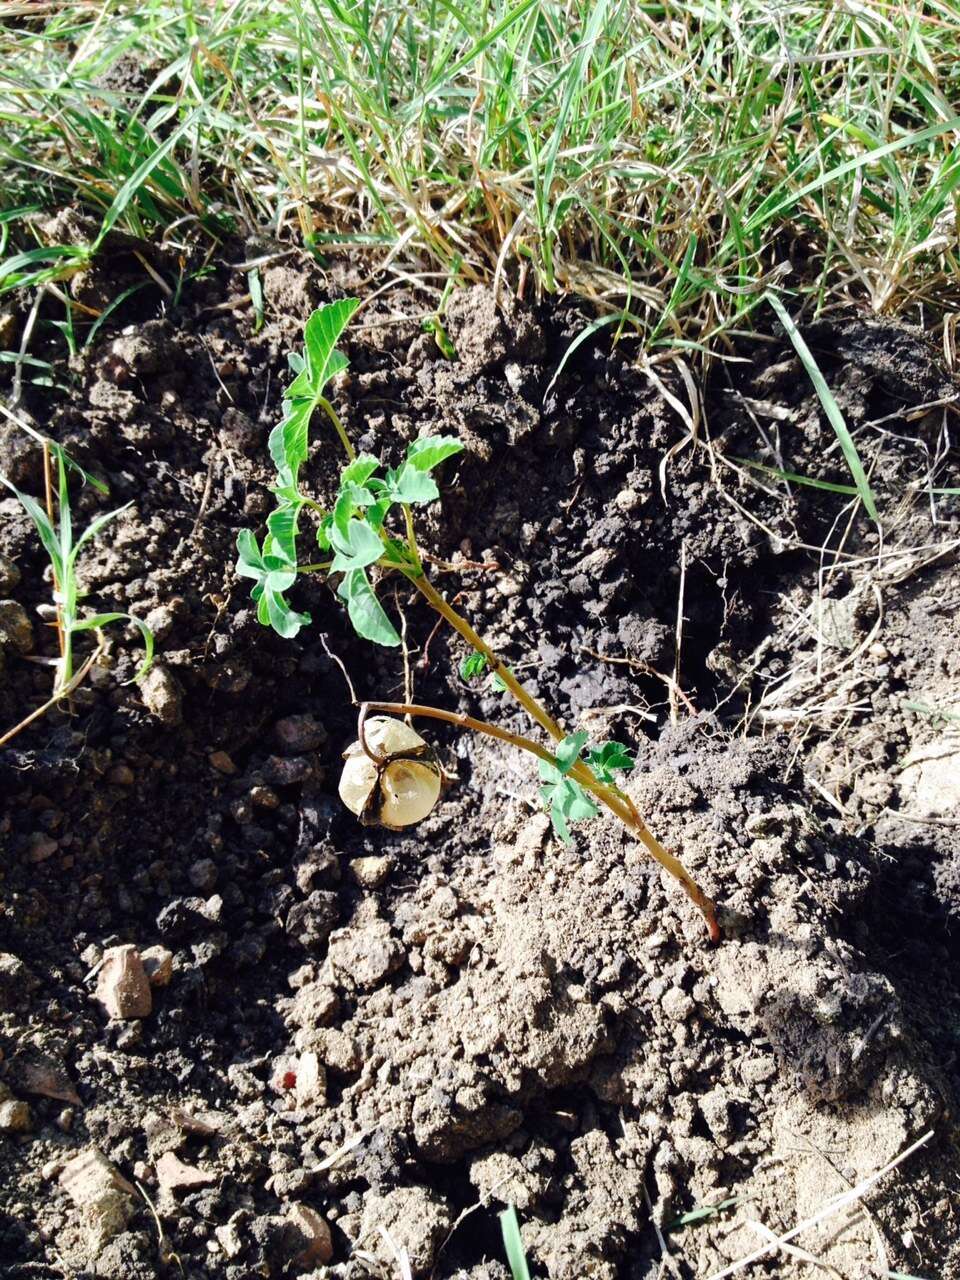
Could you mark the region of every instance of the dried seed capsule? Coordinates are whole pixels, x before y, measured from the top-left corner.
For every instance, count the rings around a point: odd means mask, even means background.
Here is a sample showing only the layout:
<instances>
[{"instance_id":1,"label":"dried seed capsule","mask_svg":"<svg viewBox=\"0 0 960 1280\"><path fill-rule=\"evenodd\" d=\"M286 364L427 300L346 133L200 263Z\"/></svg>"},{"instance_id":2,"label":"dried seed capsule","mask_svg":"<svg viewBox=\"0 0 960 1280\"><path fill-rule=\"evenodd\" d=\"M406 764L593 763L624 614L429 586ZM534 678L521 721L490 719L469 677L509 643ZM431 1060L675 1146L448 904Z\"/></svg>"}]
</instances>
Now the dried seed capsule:
<instances>
[{"instance_id":1,"label":"dried seed capsule","mask_svg":"<svg viewBox=\"0 0 960 1280\"><path fill-rule=\"evenodd\" d=\"M339 793L344 803L363 823L397 829L419 822L430 813L439 797L441 786L441 771L430 746L419 734L404 722L386 717L375 717L365 723L366 742L372 753L382 759L378 762L370 758L358 740L344 754L345 764L339 787Z\"/></svg>"}]
</instances>

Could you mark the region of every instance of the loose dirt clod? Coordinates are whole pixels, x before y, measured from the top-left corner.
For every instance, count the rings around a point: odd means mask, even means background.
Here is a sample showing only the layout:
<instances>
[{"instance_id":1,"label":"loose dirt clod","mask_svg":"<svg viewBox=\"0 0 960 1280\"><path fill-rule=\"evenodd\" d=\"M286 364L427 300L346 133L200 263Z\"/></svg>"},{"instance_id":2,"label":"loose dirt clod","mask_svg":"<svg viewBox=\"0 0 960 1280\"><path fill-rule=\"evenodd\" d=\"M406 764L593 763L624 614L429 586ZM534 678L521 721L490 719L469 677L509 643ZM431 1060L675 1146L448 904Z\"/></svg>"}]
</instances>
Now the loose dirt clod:
<instances>
[{"instance_id":1,"label":"loose dirt clod","mask_svg":"<svg viewBox=\"0 0 960 1280\"><path fill-rule=\"evenodd\" d=\"M33 1119L31 1110L28 1104L21 1100L10 1099L0 1101L0 1132L11 1134L22 1134L30 1131L33 1125Z\"/></svg>"},{"instance_id":2,"label":"loose dirt clod","mask_svg":"<svg viewBox=\"0 0 960 1280\"><path fill-rule=\"evenodd\" d=\"M94 1148L89 1148L67 1162L58 1180L79 1210L84 1225L90 1253L93 1257L108 1241L126 1228L136 1206L136 1192L103 1153Z\"/></svg>"}]
</instances>

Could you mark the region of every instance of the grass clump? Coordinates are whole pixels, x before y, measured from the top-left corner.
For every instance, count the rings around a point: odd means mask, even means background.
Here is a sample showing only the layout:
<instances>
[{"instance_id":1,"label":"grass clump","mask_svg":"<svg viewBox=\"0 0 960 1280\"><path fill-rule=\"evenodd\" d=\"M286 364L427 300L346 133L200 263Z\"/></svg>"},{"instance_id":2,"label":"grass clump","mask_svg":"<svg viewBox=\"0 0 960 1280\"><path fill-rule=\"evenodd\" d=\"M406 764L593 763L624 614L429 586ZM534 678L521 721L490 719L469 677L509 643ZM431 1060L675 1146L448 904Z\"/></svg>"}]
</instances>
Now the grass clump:
<instances>
[{"instance_id":1,"label":"grass clump","mask_svg":"<svg viewBox=\"0 0 960 1280\"><path fill-rule=\"evenodd\" d=\"M177 246L197 237L261 231L290 233L321 256L368 251L371 268L414 262L423 275L471 282L505 276L520 292L578 292L655 345L710 345L721 333L744 325L764 290L792 268L820 309L857 296L879 312L937 310L957 303L957 189L960 179L960 15L952 3L827 6L815 3L726 5L687 0L642 4L626 0L467 0L449 4L253 0L177 5L161 0L95 6L68 0L11 18L0 30L0 155L4 156L6 214L19 208L0 285L70 273L83 248L43 243L30 211L76 200L102 223Z\"/></svg>"}]
</instances>

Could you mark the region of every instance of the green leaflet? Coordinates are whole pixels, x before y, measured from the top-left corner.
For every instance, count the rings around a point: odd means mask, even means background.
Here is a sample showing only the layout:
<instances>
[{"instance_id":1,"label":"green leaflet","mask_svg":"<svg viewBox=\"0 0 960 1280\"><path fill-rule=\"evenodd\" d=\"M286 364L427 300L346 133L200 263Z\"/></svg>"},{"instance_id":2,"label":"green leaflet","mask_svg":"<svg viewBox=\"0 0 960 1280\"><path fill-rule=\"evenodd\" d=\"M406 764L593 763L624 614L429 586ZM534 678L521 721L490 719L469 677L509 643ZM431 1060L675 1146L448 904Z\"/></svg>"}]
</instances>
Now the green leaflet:
<instances>
[{"instance_id":1,"label":"green leaflet","mask_svg":"<svg viewBox=\"0 0 960 1280\"><path fill-rule=\"evenodd\" d=\"M571 735L567 735L556 747L556 763L560 774L567 774L576 763L583 748L586 744L589 735L585 730Z\"/></svg>"},{"instance_id":2,"label":"green leaflet","mask_svg":"<svg viewBox=\"0 0 960 1280\"><path fill-rule=\"evenodd\" d=\"M315 310L307 320L304 333L306 361L314 391L319 394L328 380L347 367L346 357L336 350L336 343L360 304L359 298L342 299Z\"/></svg>"},{"instance_id":3,"label":"green leaflet","mask_svg":"<svg viewBox=\"0 0 960 1280\"><path fill-rule=\"evenodd\" d=\"M379 602L368 580L364 569L358 569L346 574L336 593L346 602L350 621L358 635L384 647L400 647L400 638Z\"/></svg>"},{"instance_id":4,"label":"green leaflet","mask_svg":"<svg viewBox=\"0 0 960 1280\"><path fill-rule=\"evenodd\" d=\"M511 1205L499 1215L505 1250L510 1268L512 1280L531 1280L530 1274L515 1207Z\"/></svg>"},{"instance_id":5,"label":"green leaflet","mask_svg":"<svg viewBox=\"0 0 960 1280\"><path fill-rule=\"evenodd\" d=\"M335 519L330 535L331 543L336 553L331 566L331 572L350 572L364 569L379 560L384 551L384 546L379 535L362 520L349 520L345 535L338 526Z\"/></svg>"},{"instance_id":6,"label":"green leaflet","mask_svg":"<svg viewBox=\"0 0 960 1280\"><path fill-rule=\"evenodd\" d=\"M410 505L421 505L435 500L440 496L437 484L425 470L419 469L411 462L405 462L399 469L387 471L386 480L386 493L393 501Z\"/></svg>"},{"instance_id":7,"label":"green leaflet","mask_svg":"<svg viewBox=\"0 0 960 1280\"><path fill-rule=\"evenodd\" d=\"M615 741L609 741L587 753L586 762L600 782L615 785L614 771L630 772L637 762L627 747Z\"/></svg>"},{"instance_id":8,"label":"green leaflet","mask_svg":"<svg viewBox=\"0 0 960 1280\"><path fill-rule=\"evenodd\" d=\"M296 580L296 570L281 556L274 554L273 540L269 534L265 539L262 553L251 530L242 530L237 537L238 562L236 568L237 574L254 579L251 595L258 606L257 615L262 625L269 625L285 638L294 638L301 626L310 623L310 615L293 612L282 595Z\"/></svg>"},{"instance_id":9,"label":"green leaflet","mask_svg":"<svg viewBox=\"0 0 960 1280\"><path fill-rule=\"evenodd\" d=\"M428 472L435 468L442 461L463 451L464 446L454 437L437 437L427 436L414 441L409 445L406 454L407 462L419 470Z\"/></svg>"},{"instance_id":10,"label":"green leaflet","mask_svg":"<svg viewBox=\"0 0 960 1280\"><path fill-rule=\"evenodd\" d=\"M361 454L345 467L341 474L341 490L351 485L363 486L366 482L381 465L380 461L375 456L367 454Z\"/></svg>"}]
</instances>

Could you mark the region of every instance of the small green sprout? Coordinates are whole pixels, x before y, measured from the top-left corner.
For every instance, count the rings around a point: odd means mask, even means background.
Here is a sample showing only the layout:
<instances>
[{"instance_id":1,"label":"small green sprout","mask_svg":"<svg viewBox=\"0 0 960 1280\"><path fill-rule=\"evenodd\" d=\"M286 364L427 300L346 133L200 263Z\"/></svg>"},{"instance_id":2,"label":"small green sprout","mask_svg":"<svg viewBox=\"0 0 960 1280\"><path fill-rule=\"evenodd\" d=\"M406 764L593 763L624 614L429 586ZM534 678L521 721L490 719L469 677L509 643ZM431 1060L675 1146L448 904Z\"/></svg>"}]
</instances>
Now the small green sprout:
<instances>
[{"instance_id":1,"label":"small green sprout","mask_svg":"<svg viewBox=\"0 0 960 1280\"><path fill-rule=\"evenodd\" d=\"M469 651L458 667L464 682L488 674L491 688L510 694L553 742L552 752L537 742L471 717L417 704L362 703L358 741L346 755L354 772L361 752L367 760L364 776L379 777L390 762L364 737L364 719L371 710L439 719L506 741L538 757L544 802L560 839L571 841L569 823L596 817L602 804L639 837L653 857L675 876L705 916L712 939L720 937L714 907L677 860L650 833L629 797L616 783L616 775L633 769L634 758L624 745L610 741L587 750L587 733L567 734L427 578L416 536L413 510L437 500L441 494L433 472L464 450L455 437L426 436L409 443L397 465L389 466L374 454L357 455L339 418L324 393L329 379L348 365L335 344L359 305L357 299L344 299L315 311L306 323L304 353L289 356L294 378L283 397L281 422L269 435L269 451L276 467L275 508L268 517L262 544L248 529L239 534L237 573L253 580L252 595L260 622L289 639L310 622L309 615L295 611L286 598L301 573L316 572L338 577L336 591L358 636L384 647L399 647L402 640L376 595L376 585L384 574L400 574L467 643ZM299 474L309 452L309 425L315 409L322 409L333 426L347 457L331 502L326 507L301 491ZM298 557L299 518L305 509L316 517L315 538L325 561L301 564Z\"/></svg>"},{"instance_id":2,"label":"small green sprout","mask_svg":"<svg viewBox=\"0 0 960 1280\"><path fill-rule=\"evenodd\" d=\"M546 784L540 789L541 798L549 811L554 829L565 843L572 843L568 822L595 817L599 811L597 803L583 785L569 776L571 769L580 761L589 736L583 731L567 736L557 745L554 764L540 759L539 766L540 779ZM615 790L615 771L629 772L634 766L635 761L626 747L615 741L609 741L586 753L585 762L597 780Z\"/></svg>"},{"instance_id":3,"label":"small green sprout","mask_svg":"<svg viewBox=\"0 0 960 1280\"><path fill-rule=\"evenodd\" d=\"M466 682L473 680L484 674L488 665L486 656L479 652L472 652L463 658L459 667L460 676Z\"/></svg>"},{"instance_id":4,"label":"small green sprout","mask_svg":"<svg viewBox=\"0 0 960 1280\"><path fill-rule=\"evenodd\" d=\"M138 627L143 637L145 656L134 678L140 680L153 662L154 635L146 623L132 614L119 611L82 615L79 608L82 597L77 580L77 562L79 553L86 544L101 534L107 525L130 507L132 502L96 517L78 537L74 536L67 471L72 470L105 494L106 487L79 467L58 444L40 437L43 446L47 492L47 508L30 495L19 490L7 477L0 475L0 482L14 494L34 524L51 563L60 654L57 661L52 703L66 696L75 685L74 660L74 636L89 631L98 632L113 622L130 621ZM56 465L57 514L55 518L50 460ZM13 735L14 730L4 736L4 741Z\"/></svg>"}]
</instances>

